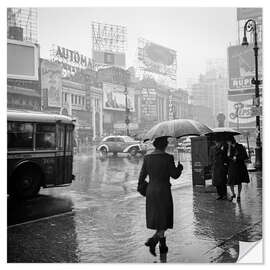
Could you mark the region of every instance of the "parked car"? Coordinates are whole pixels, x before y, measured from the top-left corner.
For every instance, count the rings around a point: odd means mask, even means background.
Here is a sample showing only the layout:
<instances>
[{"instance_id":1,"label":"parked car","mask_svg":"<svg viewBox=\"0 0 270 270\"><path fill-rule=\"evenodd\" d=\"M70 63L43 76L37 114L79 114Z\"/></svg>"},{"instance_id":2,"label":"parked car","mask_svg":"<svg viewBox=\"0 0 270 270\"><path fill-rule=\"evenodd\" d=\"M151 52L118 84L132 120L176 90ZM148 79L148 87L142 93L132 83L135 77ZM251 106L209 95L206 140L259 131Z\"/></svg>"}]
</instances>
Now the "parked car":
<instances>
[{"instance_id":1,"label":"parked car","mask_svg":"<svg viewBox=\"0 0 270 270\"><path fill-rule=\"evenodd\" d=\"M144 147L141 142L134 139L128 136L123 136L118 135L114 136L109 136L105 137L97 147L96 150L100 152L102 155L106 155L111 152L111 153L115 154L120 153L128 153L133 156L134 156L138 153L143 153Z\"/></svg>"},{"instance_id":2,"label":"parked car","mask_svg":"<svg viewBox=\"0 0 270 270\"><path fill-rule=\"evenodd\" d=\"M144 155L149 153L153 151L155 148L152 143L153 142L147 141L143 143L141 143L141 154L142 154Z\"/></svg>"}]
</instances>

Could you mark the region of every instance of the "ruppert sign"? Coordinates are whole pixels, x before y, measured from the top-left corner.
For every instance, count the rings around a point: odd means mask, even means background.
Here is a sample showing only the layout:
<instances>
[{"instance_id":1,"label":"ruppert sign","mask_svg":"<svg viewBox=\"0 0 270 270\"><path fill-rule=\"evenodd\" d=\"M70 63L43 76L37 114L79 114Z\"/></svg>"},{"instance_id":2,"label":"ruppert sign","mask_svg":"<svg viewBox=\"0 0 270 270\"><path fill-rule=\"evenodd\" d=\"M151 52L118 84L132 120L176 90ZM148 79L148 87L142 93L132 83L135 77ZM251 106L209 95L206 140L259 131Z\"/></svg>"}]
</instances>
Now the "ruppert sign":
<instances>
[{"instance_id":1,"label":"ruppert sign","mask_svg":"<svg viewBox=\"0 0 270 270\"><path fill-rule=\"evenodd\" d=\"M234 89L248 89L254 87L254 86L251 82L255 75L255 60L254 55L253 46L252 44L246 48L240 45L228 47L228 56L229 78L229 88L233 90ZM262 52L261 45L259 42L258 47L259 47L258 54L258 66L259 78L261 81L262 73Z\"/></svg>"}]
</instances>

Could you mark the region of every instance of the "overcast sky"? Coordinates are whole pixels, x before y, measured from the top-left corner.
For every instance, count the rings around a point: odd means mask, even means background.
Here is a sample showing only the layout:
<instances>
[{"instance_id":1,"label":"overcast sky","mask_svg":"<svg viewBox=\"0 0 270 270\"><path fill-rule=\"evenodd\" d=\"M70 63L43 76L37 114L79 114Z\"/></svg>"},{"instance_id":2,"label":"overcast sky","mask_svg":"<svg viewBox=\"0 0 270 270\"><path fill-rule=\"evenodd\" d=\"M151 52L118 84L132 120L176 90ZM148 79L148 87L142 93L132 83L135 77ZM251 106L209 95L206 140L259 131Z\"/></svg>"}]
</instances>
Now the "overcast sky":
<instances>
[{"instance_id":1,"label":"overcast sky","mask_svg":"<svg viewBox=\"0 0 270 270\"><path fill-rule=\"evenodd\" d=\"M122 8L116 7L88 8L39 8L39 41L41 48L41 57L49 58L49 50L53 44L60 45L69 49L76 50L85 55L91 57L91 50L92 46L91 35L91 22L96 21L111 24L119 24L127 27L127 67L135 64L137 41L137 37L142 37L164 46L171 48L177 51L177 61L178 65L177 78L179 87L185 87L188 78L197 78L199 74L205 72L206 61L211 58L227 58L227 48L229 44L235 44L237 36L236 8L210 8L162 7L132 7Z\"/></svg>"}]
</instances>

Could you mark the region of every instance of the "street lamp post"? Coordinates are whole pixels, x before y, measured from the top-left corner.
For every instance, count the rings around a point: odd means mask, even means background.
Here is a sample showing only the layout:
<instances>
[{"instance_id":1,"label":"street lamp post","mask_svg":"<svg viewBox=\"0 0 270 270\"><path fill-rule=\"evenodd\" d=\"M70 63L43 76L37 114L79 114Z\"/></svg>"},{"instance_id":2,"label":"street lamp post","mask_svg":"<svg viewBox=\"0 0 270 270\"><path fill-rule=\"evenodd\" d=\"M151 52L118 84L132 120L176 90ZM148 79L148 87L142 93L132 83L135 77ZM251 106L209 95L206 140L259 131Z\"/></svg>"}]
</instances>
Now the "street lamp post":
<instances>
[{"instance_id":1,"label":"street lamp post","mask_svg":"<svg viewBox=\"0 0 270 270\"><path fill-rule=\"evenodd\" d=\"M128 97L127 84L125 84L125 103L126 111L125 109L126 113L126 117L125 121L126 125L126 135L129 136L129 122L130 124L129 115L128 101Z\"/></svg>"},{"instance_id":2,"label":"street lamp post","mask_svg":"<svg viewBox=\"0 0 270 270\"><path fill-rule=\"evenodd\" d=\"M257 43L257 33L256 24L255 20L251 19L250 19L248 20L247 20L244 26L244 35L242 43L242 46L246 46L245 47L249 45L247 40L246 33L246 32L250 32L253 31L254 33L254 47L253 47L255 59L255 79L253 78L251 83L255 85L256 115L256 130L257 134L256 143L255 156L256 154L255 164L255 168L259 170L262 168L262 146L260 134L260 99L259 86L261 83L258 78L258 51L259 49Z\"/></svg>"}]
</instances>

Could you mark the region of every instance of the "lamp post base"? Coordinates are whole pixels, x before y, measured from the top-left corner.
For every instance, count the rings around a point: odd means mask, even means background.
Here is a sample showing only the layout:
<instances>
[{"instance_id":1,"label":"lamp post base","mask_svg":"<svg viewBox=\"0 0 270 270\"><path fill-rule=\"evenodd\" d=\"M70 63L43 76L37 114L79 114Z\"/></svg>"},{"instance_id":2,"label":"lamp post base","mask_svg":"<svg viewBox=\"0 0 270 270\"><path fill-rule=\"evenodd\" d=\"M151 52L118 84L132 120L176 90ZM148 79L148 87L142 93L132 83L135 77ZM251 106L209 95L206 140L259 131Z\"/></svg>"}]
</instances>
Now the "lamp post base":
<instances>
[{"instance_id":1,"label":"lamp post base","mask_svg":"<svg viewBox=\"0 0 270 270\"><path fill-rule=\"evenodd\" d=\"M256 170L262 170L262 147L256 147L255 150L255 166Z\"/></svg>"}]
</instances>

